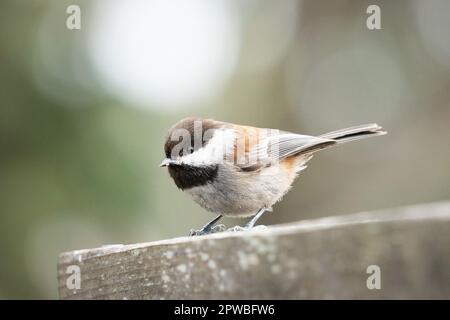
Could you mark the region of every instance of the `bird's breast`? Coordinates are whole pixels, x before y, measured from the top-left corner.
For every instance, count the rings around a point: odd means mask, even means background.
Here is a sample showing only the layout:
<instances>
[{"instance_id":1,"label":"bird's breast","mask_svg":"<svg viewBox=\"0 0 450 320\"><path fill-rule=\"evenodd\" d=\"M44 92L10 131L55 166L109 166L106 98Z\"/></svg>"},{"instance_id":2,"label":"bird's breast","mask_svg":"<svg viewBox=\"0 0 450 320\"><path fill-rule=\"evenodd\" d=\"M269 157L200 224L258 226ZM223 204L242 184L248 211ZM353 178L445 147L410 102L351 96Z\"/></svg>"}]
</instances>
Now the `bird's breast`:
<instances>
[{"instance_id":1,"label":"bird's breast","mask_svg":"<svg viewBox=\"0 0 450 320\"><path fill-rule=\"evenodd\" d=\"M185 190L193 199L197 203L209 211L227 216L244 217L253 215L260 209L264 207L269 208L287 191L293 179L282 167L278 168L266 168L264 173L250 173L241 171L232 166L226 165L220 165L217 172L217 176L210 182L202 185L195 186Z\"/></svg>"}]
</instances>

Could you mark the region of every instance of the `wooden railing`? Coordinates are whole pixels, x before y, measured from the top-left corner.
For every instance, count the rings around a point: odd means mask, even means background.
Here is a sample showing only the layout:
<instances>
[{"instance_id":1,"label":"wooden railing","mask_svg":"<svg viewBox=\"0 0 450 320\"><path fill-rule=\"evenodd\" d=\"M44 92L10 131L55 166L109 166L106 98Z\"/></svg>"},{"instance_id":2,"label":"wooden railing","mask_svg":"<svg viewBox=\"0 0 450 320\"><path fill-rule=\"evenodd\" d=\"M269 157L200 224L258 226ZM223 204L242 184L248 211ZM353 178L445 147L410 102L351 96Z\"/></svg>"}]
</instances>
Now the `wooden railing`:
<instances>
[{"instance_id":1,"label":"wooden railing","mask_svg":"<svg viewBox=\"0 0 450 320\"><path fill-rule=\"evenodd\" d=\"M59 294L62 299L308 299L426 298L450 298L450 202L441 202L326 218L270 227L265 230L246 232L228 232L199 237L184 237L154 242L130 245L120 245L62 253L59 257L58 266Z\"/></svg>"}]
</instances>

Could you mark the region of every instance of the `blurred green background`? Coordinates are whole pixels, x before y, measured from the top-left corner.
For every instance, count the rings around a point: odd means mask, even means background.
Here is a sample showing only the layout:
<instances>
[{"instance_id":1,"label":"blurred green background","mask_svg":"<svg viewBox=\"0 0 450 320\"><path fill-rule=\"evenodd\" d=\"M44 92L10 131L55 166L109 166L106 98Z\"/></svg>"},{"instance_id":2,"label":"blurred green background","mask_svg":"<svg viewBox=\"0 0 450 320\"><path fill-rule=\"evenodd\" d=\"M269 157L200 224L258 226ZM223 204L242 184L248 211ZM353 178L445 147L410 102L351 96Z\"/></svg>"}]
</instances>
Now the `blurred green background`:
<instances>
[{"instance_id":1,"label":"blurred green background","mask_svg":"<svg viewBox=\"0 0 450 320\"><path fill-rule=\"evenodd\" d=\"M377 122L390 132L386 136L325 151L316 157L296 182L292 191L260 223L273 224L450 198L450 89L450 2L445 0L424 1L276 0L74 1L49 0L35 1L1 0L0 9L0 298L57 298L56 259L60 252L109 244L142 242L185 235L191 227L199 228L213 217L194 203L173 184L165 170L158 167L163 157L163 141L168 127L183 117L193 115L258 126L278 128L306 134L316 134L368 122ZM382 29L371 31L366 28L368 4L380 5ZM81 30L66 29L67 8L72 3L81 7ZM245 221L224 219L227 224L234 225Z\"/></svg>"}]
</instances>

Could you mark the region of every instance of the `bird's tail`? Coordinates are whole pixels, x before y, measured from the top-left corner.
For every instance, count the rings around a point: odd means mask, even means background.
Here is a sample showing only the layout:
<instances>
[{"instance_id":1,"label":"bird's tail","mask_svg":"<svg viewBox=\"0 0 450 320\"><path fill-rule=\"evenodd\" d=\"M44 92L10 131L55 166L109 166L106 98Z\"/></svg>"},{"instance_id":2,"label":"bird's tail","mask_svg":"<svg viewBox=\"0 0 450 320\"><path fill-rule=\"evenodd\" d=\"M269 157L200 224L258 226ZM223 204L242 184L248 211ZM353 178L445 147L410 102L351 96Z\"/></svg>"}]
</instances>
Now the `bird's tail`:
<instances>
[{"instance_id":1,"label":"bird's tail","mask_svg":"<svg viewBox=\"0 0 450 320\"><path fill-rule=\"evenodd\" d=\"M338 144L370 137L382 135L386 134L387 132L382 130L382 127L374 123L370 124L367 124L351 127L344 129L338 130L321 135L318 137L335 140Z\"/></svg>"}]
</instances>

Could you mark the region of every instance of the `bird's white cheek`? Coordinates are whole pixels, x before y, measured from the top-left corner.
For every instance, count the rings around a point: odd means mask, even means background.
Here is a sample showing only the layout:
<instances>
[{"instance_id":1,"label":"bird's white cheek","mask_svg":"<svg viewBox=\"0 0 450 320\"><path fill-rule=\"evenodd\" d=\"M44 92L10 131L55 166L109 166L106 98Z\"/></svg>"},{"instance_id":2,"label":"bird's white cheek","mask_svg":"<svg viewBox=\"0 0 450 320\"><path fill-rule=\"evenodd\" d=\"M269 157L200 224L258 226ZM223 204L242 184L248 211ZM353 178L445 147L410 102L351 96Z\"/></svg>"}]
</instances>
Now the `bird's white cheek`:
<instances>
[{"instance_id":1,"label":"bird's white cheek","mask_svg":"<svg viewBox=\"0 0 450 320\"><path fill-rule=\"evenodd\" d=\"M226 157L226 155L232 153L234 146L234 132L228 131L217 131L207 144L203 147L192 153L188 155L181 157L180 160L183 163L196 166L203 165L210 165L215 164L222 163Z\"/></svg>"},{"instance_id":2,"label":"bird's white cheek","mask_svg":"<svg viewBox=\"0 0 450 320\"><path fill-rule=\"evenodd\" d=\"M180 159L182 163L189 165L195 166L208 165L213 163L215 159L210 155L202 150L198 150L198 151L183 157Z\"/></svg>"}]
</instances>

